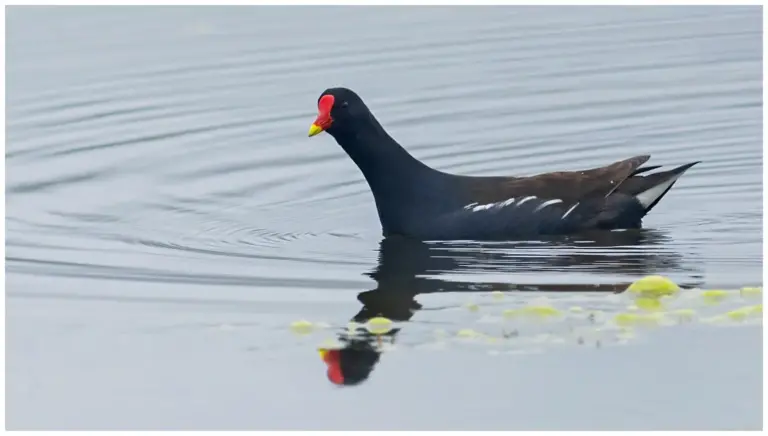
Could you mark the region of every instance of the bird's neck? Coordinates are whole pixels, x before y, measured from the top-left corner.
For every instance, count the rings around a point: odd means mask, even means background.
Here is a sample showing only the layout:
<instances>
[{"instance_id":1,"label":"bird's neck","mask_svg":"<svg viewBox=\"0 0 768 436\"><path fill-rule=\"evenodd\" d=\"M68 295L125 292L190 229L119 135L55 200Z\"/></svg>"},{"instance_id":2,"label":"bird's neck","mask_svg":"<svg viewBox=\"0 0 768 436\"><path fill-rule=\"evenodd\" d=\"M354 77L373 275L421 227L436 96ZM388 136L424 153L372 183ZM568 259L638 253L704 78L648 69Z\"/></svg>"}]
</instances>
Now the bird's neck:
<instances>
[{"instance_id":1,"label":"bird's neck","mask_svg":"<svg viewBox=\"0 0 768 436\"><path fill-rule=\"evenodd\" d=\"M417 218L413 216L434 208L432 204L438 197L437 193L442 189L442 174L416 159L394 140L375 120L371 119L369 123L360 125L355 131L339 132L333 136L362 172L374 196L380 220L385 234L395 234L405 231L404 227Z\"/></svg>"},{"instance_id":2,"label":"bird's neck","mask_svg":"<svg viewBox=\"0 0 768 436\"><path fill-rule=\"evenodd\" d=\"M378 131L373 129L361 129L353 133L337 136L337 141L358 167L374 190L384 189L401 180L411 182L413 178L423 178L428 176L435 171L418 160L409 153L382 129Z\"/></svg>"}]
</instances>

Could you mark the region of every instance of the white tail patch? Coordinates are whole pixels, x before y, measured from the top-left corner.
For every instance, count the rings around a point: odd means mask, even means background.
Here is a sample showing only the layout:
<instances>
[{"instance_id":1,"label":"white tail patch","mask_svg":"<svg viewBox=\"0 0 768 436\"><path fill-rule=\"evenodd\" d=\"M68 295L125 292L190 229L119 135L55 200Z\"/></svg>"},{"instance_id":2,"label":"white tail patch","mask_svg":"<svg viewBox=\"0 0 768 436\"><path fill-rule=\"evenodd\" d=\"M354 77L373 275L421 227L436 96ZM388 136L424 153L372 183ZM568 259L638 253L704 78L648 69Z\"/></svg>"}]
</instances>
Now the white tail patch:
<instances>
[{"instance_id":1,"label":"white tail patch","mask_svg":"<svg viewBox=\"0 0 768 436\"><path fill-rule=\"evenodd\" d=\"M578 202L575 204L565 212L561 218L561 219L565 219L579 204L579 202Z\"/></svg>"},{"instance_id":2,"label":"white tail patch","mask_svg":"<svg viewBox=\"0 0 768 436\"><path fill-rule=\"evenodd\" d=\"M534 209L534 212L536 212L542 209L547 206L559 203L563 202L562 201L561 199L553 199L555 200L550 200L543 203Z\"/></svg>"},{"instance_id":3,"label":"white tail patch","mask_svg":"<svg viewBox=\"0 0 768 436\"><path fill-rule=\"evenodd\" d=\"M682 172L661 183L652 187L645 191L641 193L636 195L636 198L645 209L646 209L664 194L664 193L682 174Z\"/></svg>"}]
</instances>

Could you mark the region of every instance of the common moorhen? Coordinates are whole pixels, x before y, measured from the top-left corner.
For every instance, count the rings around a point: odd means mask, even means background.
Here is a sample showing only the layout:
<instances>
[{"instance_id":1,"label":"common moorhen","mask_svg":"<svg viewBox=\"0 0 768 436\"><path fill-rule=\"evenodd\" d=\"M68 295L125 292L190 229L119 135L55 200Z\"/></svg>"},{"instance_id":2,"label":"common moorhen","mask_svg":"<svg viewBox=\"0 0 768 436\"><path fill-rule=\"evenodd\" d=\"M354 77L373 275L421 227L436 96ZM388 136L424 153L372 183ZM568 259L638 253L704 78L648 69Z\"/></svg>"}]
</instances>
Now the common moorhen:
<instances>
[{"instance_id":1,"label":"common moorhen","mask_svg":"<svg viewBox=\"0 0 768 436\"><path fill-rule=\"evenodd\" d=\"M601 167L580 171L565 171L545 173L527 177L473 176L450 174L432 168L416 159L388 134L358 95L347 88L331 88L323 92L318 100L318 115L308 132L310 137L324 131L331 135L361 170L373 194L384 236L397 235L422 240L504 240L547 235L562 235L597 229L607 230L640 228L644 217L670 189L685 171L699 162L692 162L667 171L647 173L661 166L640 167L651 157L647 155L636 156Z\"/></svg>"}]
</instances>

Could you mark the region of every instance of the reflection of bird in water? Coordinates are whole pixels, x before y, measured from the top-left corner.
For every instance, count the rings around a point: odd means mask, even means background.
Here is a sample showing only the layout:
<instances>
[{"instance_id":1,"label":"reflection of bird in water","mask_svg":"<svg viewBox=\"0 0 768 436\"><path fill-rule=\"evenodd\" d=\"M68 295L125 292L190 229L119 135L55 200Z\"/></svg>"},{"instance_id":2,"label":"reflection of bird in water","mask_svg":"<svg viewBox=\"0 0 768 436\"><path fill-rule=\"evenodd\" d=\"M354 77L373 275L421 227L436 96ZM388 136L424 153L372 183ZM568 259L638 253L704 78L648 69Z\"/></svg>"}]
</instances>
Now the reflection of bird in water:
<instances>
[{"instance_id":1,"label":"reflection of bird in water","mask_svg":"<svg viewBox=\"0 0 768 436\"><path fill-rule=\"evenodd\" d=\"M321 357L328 366L328 378L337 385L356 385L366 380L380 359L382 342L393 342L400 328L395 328L384 334L373 334L361 325L375 317L382 317L401 322L408 321L422 307L415 299L415 295L439 292L489 292L493 290L515 291L573 292L598 291L615 293L624 291L631 281L596 285L574 284L542 284L480 283L449 281L439 277L446 274L474 272L514 274L562 272L577 268L579 272L620 274L634 276L674 271L687 271L690 277L698 277L697 271L682 267L680 255L662 246L667 237L650 229L619 232L603 232L545 241L510 242L494 244L468 243L428 243L399 238L386 238L380 242L378 265L369 275L379 285L374 289L357 294L363 307L351 320L359 326L352 331L346 329L338 335L342 348L320 350ZM691 282L682 286L699 286L700 282Z\"/></svg>"}]
</instances>

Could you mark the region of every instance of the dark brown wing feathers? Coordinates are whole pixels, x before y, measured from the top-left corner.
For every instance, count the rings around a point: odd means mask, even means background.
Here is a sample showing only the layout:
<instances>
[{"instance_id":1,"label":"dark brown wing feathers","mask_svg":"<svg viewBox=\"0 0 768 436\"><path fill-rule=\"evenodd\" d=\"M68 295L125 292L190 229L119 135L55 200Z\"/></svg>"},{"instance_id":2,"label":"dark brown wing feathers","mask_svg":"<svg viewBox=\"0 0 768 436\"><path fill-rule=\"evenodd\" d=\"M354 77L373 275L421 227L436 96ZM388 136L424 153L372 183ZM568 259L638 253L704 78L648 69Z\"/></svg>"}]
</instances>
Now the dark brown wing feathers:
<instances>
[{"instance_id":1,"label":"dark brown wing feathers","mask_svg":"<svg viewBox=\"0 0 768 436\"><path fill-rule=\"evenodd\" d=\"M526 196L536 196L542 198L561 199L565 202L576 202L591 196L606 196L621 186L620 192L624 192L627 181L632 176L656 167L642 169L638 168L650 159L649 155L637 156L602 167L579 171L565 171L545 173L527 177L480 177L466 179L472 181L470 188L472 200L484 203L502 201L513 197Z\"/></svg>"}]
</instances>

